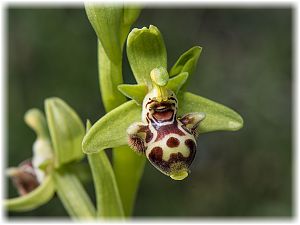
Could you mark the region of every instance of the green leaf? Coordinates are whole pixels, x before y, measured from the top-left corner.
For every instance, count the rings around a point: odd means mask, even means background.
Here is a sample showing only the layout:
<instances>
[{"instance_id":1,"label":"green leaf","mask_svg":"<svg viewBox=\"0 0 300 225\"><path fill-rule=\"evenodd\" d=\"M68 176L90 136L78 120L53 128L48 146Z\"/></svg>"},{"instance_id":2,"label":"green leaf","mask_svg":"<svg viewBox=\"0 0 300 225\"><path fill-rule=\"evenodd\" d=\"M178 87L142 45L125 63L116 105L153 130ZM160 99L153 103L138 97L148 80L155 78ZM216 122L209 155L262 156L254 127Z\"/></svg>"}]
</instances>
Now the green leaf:
<instances>
[{"instance_id":1,"label":"green leaf","mask_svg":"<svg viewBox=\"0 0 300 225\"><path fill-rule=\"evenodd\" d=\"M86 3L85 6L86 13L90 22L103 46L106 53L110 60L116 63L121 62L122 54L122 46L120 42L121 40L121 28L123 17L123 10L121 7L109 6L98 5L94 3Z\"/></svg>"},{"instance_id":2,"label":"green leaf","mask_svg":"<svg viewBox=\"0 0 300 225\"><path fill-rule=\"evenodd\" d=\"M194 71L197 65L198 60L202 50L202 47L198 46L195 46L193 47L181 55L171 69L169 73L170 75L170 77L175 76L183 72L188 72L190 76Z\"/></svg>"},{"instance_id":3,"label":"green leaf","mask_svg":"<svg viewBox=\"0 0 300 225\"><path fill-rule=\"evenodd\" d=\"M54 148L55 156L55 163L56 167L74 160L80 160L83 156L81 148L81 143L85 132L84 127L80 119L74 110L69 106L62 100L58 98L50 98L45 100L45 109L49 128L52 142Z\"/></svg>"},{"instance_id":4,"label":"green leaf","mask_svg":"<svg viewBox=\"0 0 300 225\"><path fill-rule=\"evenodd\" d=\"M144 166L146 161L146 156L141 156L135 153L132 149L127 146L122 146L114 149L113 160L114 164L114 168L115 174L119 188L120 194L122 200L125 216L131 216L133 209L136 196L141 178L144 170Z\"/></svg>"},{"instance_id":5,"label":"green leaf","mask_svg":"<svg viewBox=\"0 0 300 225\"><path fill-rule=\"evenodd\" d=\"M130 124L141 120L141 107L136 104L135 101L132 100L125 103L111 111L101 118L93 125L84 138L82 144L82 148L84 152L88 154L95 153L99 151L108 148L112 148L127 145L127 135L126 131Z\"/></svg>"},{"instance_id":6,"label":"green leaf","mask_svg":"<svg viewBox=\"0 0 300 225\"><path fill-rule=\"evenodd\" d=\"M148 90L147 86L143 84L137 84L133 85L127 84L122 84L118 86L119 91L127 97L131 99L136 101L137 104L141 105L146 94L147 94Z\"/></svg>"},{"instance_id":7,"label":"green leaf","mask_svg":"<svg viewBox=\"0 0 300 225\"><path fill-rule=\"evenodd\" d=\"M61 167L60 169L56 170L53 174L56 190L57 188L57 193L65 208L68 211L69 215L75 219L81 219L94 218L96 214L95 209L90 199L79 180L76 174L66 167Z\"/></svg>"},{"instance_id":8,"label":"green leaf","mask_svg":"<svg viewBox=\"0 0 300 225\"><path fill-rule=\"evenodd\" d=\"M55 189L54 186L53 181L51 176L48 176L43 182L43 183L34 190L31 192L21 197L14 198L10 199L4 201L4 207L11 211L29 211L37 208L42 205L46 203L53 197Z\"/></svg>"},{"instance_id":9,"label":"green leaf","mask_svg":"<svg viewBox=\"0 0 300 225\"><path fill-rule=\"evenodd\" d=\"M47 123L44 114L38 109L33 108L33 109L28 110L25 114L24 119L27 125L33 129L37 135L38 138L43 138L43 139L47 138L48 140L49 136L49 133Z\"/></svg>"},{"instance_id":10,"label":"green leaf","mask_svg":"<svg viewBox=\"0 0 300 225\"><path fill-rule=\"evenodd\" d=\"M96 194L97 204L97 216L104 218L123 217L124 215L122 204L114 173L110 162L105 152L106 151L102 151L97 153L88 155L88 159L90 167L92 172ZM91 126L89 119L87 122L86 128L87 132Z\"/></svg>"},{"instance_id":11,"label":"green leaf","mask_svg":"<svg viewBox=\"0 0 300 225\"><path fill-rule=\"evenodd\" d=\"M170 79L169 80L167 86L167 88L172 90L176 95L182 87L184 85L188 78L189 74L187 72L183 72L178 75Z\"/></svg>"},{"instance_id":12,"label":"green leaf","mask_svg":"<svg viewBox=\"0 0 300 225\"><path fill-rule=\"evenodd\" d=\"M150 73L152 69L156 68L161 67L167 68L167 55L165 45L161 34L159 30L154 26L150 25L149 28L144 27L140 29L135 28L129 33L127 41L127 56L132 70L136 80L138 84L145 84L149 86L151 85Z\"/></svg>"},{"instance_id":13,"label":"green leaf","mask_svg":"<svg viewBox=\"0 0 300 225\"><path fill-rule=\"evenodd\" d=\"M241 129L243 126L243 120L241 116L233 110L225 106L210 100L203 97L198 96L188 92L186 92L179 96L179 115L181 116L184 114L192 112L204 112L206 115L205 119L201 122L198 131L201 133L216 131L235 131Z\"/></svg>"}]
</instances>

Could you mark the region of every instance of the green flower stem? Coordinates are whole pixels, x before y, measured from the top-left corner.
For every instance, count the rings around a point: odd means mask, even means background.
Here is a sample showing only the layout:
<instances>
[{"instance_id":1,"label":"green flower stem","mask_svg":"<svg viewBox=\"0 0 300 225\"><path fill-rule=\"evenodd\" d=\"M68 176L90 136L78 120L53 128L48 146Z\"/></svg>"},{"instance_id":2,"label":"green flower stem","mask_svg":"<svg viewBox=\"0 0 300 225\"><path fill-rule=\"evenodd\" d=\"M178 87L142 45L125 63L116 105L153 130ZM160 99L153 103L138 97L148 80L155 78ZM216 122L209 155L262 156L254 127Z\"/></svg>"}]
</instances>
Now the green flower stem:
<instances>
[{"instance_id":1,"label":"green flower stem","mask_svg":"<svg viewBox=\"0 0 300 225\"><path fill-rule=\"evenodd\" d=\"M90 219L95 218L96 211L90 199L81 183L76 175L72 171L65 167L57 170L53 173L53 176L56 190L59 197L70 216L75 219Z\"/></svg>"}]
</instances>

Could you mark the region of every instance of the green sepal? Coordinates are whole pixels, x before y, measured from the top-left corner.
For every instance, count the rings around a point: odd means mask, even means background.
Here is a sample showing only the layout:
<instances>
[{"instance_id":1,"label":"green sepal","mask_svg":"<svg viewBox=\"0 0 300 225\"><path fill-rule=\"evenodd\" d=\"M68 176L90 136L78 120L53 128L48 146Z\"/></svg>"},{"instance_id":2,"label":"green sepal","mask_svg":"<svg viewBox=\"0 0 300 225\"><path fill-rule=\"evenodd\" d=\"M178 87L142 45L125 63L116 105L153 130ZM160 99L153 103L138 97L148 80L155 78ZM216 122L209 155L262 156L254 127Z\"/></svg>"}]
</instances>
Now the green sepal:
<instances>
[{"instance_id":1,"label":"green sepal","mask_svg":"<svg viewBox=\"0 0 300 225\"><path fill-rule=\"evenodd\" d=\"M243 119L238 113L231 109L221 104L215 102L211 100L196 95L188 92L183 92L185 93L180 93L179 98L179 110L178 115L181 116L187 113L196 112L204 112L206 115L204 120L200 124L198 131L201 133L216 131L235 131L241 129L243 126Z\"/></svg>"},{"instance_id":2,"label":"green sepal","mask_svg":"<svg viewBox=\"0 0 300 225\"><path fill-rule=\"evenodd\" d=\"M188 72L190 76L194 71L197 65L198 60L200 55L202 51L202 47L198 46L195 46L193 47L181 55L171 69L169 73L170 75L170 77L175 76L183 72Z\"/></svg>"},{"instance_id":3,"label":"green sepal","mask_svg":"<svg viewBox=\"0 0 300 225\"><path fill-rule=\"evenodd\" d=\"M96 211L89 197L75 172L66 166L63 166L53 172L53 176L56 189L57 193L65 208L71 217L75 219L82 219L95 218L96 214Z\"/></svg>"},{"instance_id":4,"label":"green sepal","mask_svg":"<svg viewBox=\"0 0 300 225\"><path fill-rule=\"evenodd\" d=\"M127 145L127 135L126 131L129 126L133 123L141 120L141 107L136 104L134 100L132 100L125 103L111 111L97 121L91 128L85 136L82 143L82 148L85 153L89 154L98 152L107 148L112 148L120 146Z\"/></svg>"},{"instance_id":5,"label":"green sepal","mask_svg":"<svg viewBox=\"0 0 300 225\"><path fill-rule=\"evenodd\" d=\"M156 26L150 25L149 28L144 27L140 29L135 28L129 33L127 41L127 56L132 70L136 80L138 84L146 84L147 86L151 86L150 72L155 68L162 67L167 68L167 54L163 38L160 32Z\"/></svg>"},{"instance_id":6,"label":"green sepal","mask_svg":"<svg viewBox=\"0 0 300 225\"><path fill-rule=\"evenodd\" d=\"M171 90L172 90L176 95L185 83L187 80L189 76L190 75L186 72L183 72L178 75L169 79L167 86L167 88Z\"/></svg>"},{"instance_id":7,"label":"green sepal","mask_svg":"<svg viewBox=\"0 0 300 225\"><path fill-rule=\"evenodd\" d=\"M34 108L27 111L24 116L24 120L27 125L34 130L37 136L37 138L44 138L49 139L49 133L47 124L46 119L44 115L39 109Z\"/></svg>"},{"instance_id":8,"label":"green sepal","mask_svg":"<svg viewBox=\"0 0 300 225\"><path fill-rule=\"evenodd\" d=\"M10 199L6 200L4 200L4 207L8 209L10 211L18 211L20 212L25 211L29 211L38 208L38 207L47 203L53 197L55 190L52 178L53 177L49 175L49 176L45 178L41 185L39 185L36 189L29 193L23 196Z\"/></svg>"},{"instance_id":9,"label":"green sepal","mask_svg":"<svg viewBox=\"0 0 300 225\"><path fill-rule=\"evenodd\" d=\"M137 104L141 105L146 94L147 94L148 90L147 86L143 84L136 84L132 85L128 84L120 84L122 85L118 85L118 90L127 97L135 101L136 101Z\"/></svg>"},{"instance_id":10,"label":"green sepal","mask_svg":"<svg viewBox=\"0 0 300 225\"><path fill-rule=\"evenodd\" d=\"M62 100L58 98L50 98L45 100L45 109L51 138L55 154L55 165L56 167L74 160L80 160L84 156L81 149L81 143L85 132L84 127L79 117L73 109L69 106Z\"/></svg>"}]
</instances>

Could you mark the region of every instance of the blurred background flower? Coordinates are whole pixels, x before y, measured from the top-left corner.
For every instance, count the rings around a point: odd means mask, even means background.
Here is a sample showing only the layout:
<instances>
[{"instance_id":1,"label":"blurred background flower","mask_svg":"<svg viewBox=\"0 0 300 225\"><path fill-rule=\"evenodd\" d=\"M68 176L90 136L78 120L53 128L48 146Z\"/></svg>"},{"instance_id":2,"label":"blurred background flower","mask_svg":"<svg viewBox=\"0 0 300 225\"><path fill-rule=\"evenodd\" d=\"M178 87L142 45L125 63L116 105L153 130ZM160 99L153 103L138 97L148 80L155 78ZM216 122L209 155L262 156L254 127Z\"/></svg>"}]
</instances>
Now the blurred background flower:
<instances>
[{"instance_id":1,"label":"blurred background flower","mask_svg":"<svg viewBox=\"0 0 300 225\"><path fill-rule=\"evenodd\" d=\"M203 49L198 66L188 85L190 91L221 103L239 111L245 122L243 129L237 132L219 132L212 135L201 135L198 140L198 152L191 169L192 173L189 178L179 183L168 178L147 164L139 191L134 216L291 216L293 211L292 178L293 159L291 127L292 105L292 8L217 9L200 7L190 8L144 8L133 27L140 27L155 24L163 34L168 52L168 60L170 67L183 52L195 45L201 45ZM89 118L94 122L105 113L103 106L99 98L97 63L97 40L86 16L84 8L26 8L9 6L7 10L8 98L8 134L7 165L15 165L32 155L31 149L35 136L26 126L23 121L23 116L27 109L34 107L43 108L44 99L50 96L57 96L64 99L73 106L82 119ZM8 216L63 216L67 215L59 200L55 197L47 204L31 212L21 213L8 212ZM123 65L124 83L136 83L127 61ZM7 197L17 196L10 181L6 179ZM86 187L93 194L93 186L91 182Z\"/></svg>"}]
</instances>

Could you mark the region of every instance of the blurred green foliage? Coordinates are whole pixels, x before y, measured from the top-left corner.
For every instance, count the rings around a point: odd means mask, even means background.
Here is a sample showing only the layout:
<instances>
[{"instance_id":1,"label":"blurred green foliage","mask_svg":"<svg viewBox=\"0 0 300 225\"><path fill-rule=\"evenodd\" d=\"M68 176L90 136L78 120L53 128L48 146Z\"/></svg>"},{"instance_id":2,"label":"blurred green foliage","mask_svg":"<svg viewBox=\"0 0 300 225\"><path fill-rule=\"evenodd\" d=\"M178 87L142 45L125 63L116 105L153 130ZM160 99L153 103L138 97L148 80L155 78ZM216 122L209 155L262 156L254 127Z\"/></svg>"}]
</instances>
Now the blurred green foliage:
<instances>
[{"instance_id":1,"label":"blurred green foliage","mask_svg":"<svg viewBox=\"0 0 300 225\"><path fill-rule=\"evenodd\" d=\"M194 8L144 8L134 27L140 27L152 24L159 28L164 37L168 53L168 66L171 67L178 57L192 46L199 45L203 47L198 66L188 85L188 90L231 107L238 111L244 117L244 128L237 132L218 132L213 134L200 136L198 140L198 152L191 169L192 173L189 178L181 182L176 182L163 175L148 163L140 186L134 216L191 216L195 217L232 216L293 216L293 176L292 125L292 8L264 8L226 9L204 8L199 6ZM32 144L35 138L34 133L23 123L23 115L29 108L36 107L43 109L43 100L48 97L57 96L69 103L79 114L83 120L89 118L94 122L105 113L99 96L97 66L97 40L83 8L24 8L11 5L7 9L7 78L8 84L7 135L7 165L14 165L31 156ZM61 217L67 215L58 199L54 198L51 202L36 210L26 213L8 213L9 217L24 216L54 216ZM126 58L124 66L124 83L135 83ZM7 196L14 197L16 193L7 179ZM93 189L90 182L87 187L91 194Z\"/></svg>"}]
</instances>

